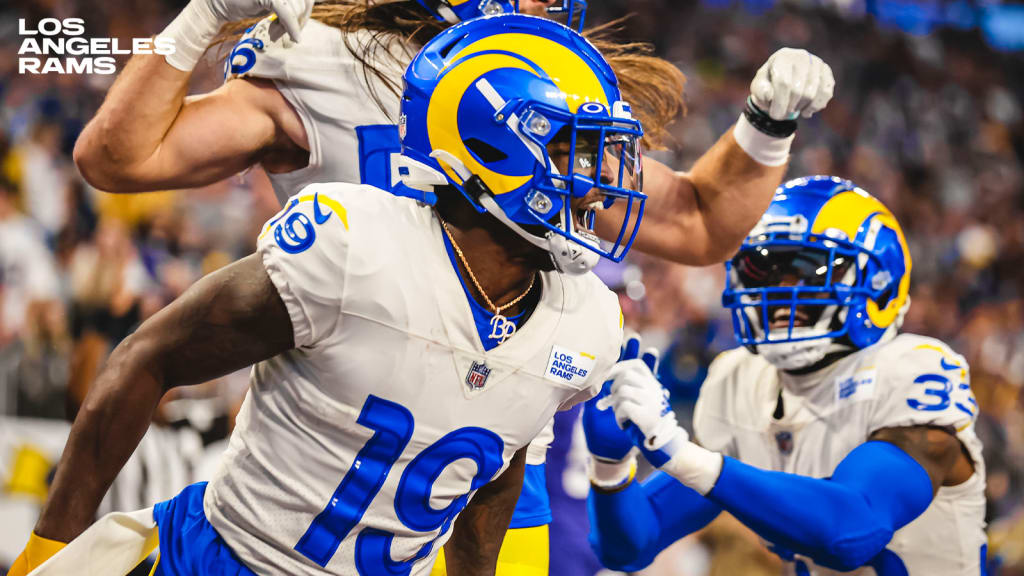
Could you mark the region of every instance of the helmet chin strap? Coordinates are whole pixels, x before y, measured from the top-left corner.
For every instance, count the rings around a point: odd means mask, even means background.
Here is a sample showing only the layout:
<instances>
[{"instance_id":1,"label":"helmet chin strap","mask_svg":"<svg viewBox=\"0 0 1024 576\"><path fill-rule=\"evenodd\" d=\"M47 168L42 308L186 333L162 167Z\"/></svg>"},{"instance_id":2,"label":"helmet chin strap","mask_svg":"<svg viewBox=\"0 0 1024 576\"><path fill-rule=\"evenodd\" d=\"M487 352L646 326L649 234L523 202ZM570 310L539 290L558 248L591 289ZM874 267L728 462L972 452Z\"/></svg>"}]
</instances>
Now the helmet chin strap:
<instances>
[{"instance_id":1,"label":"helmet chin strap","mask_svg":"<svg viewBox=\"0 0 1024 576\"><path fill-rule=\"evenodd\" d=\"M813 365L822 360L828 353L843 348L830 338L818 338L820 339L805 340L793 342L785 342L765 343L757 345L757 352L771 364L781 370L799 370Z\"/></svg>"},{"instance_id":2,"label":"helmet chin strap","mask_svg":"<svg viewBox=\"0 0 1024 576\"><path fill-rule=\"evenodd\" d=\"M481 205L496 218L525 240L537 247L548 252L558 272L574 275L581 275L590 271L600 259L600 255L574 241L552 231L546 232L543 239L529 232L517 223L511 220L495 200L492 194L485 190L477 198ZM436 149L431 152L431 157L448 166L461 179L464 187L475 177L457 157L442 149ZM564 211L560 211L560 217L564 222L565 216ZM569 226L572 231L572 222L570 221Z\"/></svg>"},{"instance_id":3,"label":"helmet chin strap","mask_svg":"<svg viewBox=\"0 0 1024 576\"><path fill-rule=\"evenodd\" d=\"M480 203L499 220L529 242L548 252L558 272L574 275L581 275L590 271L597 263L600 257L597 253L582 246L576 242L552 231L547 231L543 239L533 235L511 220L507 216L491 195L485 194L479 197ZM564 213L560 216L564 219Z\"/></svg>"}]
</instances>

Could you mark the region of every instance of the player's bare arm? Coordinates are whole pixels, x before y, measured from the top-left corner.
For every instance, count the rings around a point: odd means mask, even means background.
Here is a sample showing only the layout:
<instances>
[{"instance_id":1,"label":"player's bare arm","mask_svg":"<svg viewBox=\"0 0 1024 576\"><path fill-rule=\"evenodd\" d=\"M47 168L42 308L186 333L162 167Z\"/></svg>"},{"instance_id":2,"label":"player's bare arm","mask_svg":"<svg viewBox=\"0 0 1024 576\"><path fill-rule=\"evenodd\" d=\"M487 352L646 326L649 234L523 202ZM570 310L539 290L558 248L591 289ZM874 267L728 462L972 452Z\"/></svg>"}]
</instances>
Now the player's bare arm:
<instances>
[{"instance_id":1,"label":"player's bare arm","mask_svg":"<svg viewBox=\"0 0 1024 576\"><path fill-rule=\"evenodd\" d=\"M141 325L139 329L116 348L88 394L72 428L46 504L34 531L41 537L69 543L92 523L99 503L116 476L147 430L158 402L166 391L177 386L196 384L213 379L290 349L293 345L292 329L288 313L257 255L252 255L200 280L174 302Z\"/></svg>"},{"instance_id":2,"label":"player's bare arm","mask_svg":"<svg viewBox=\"0 0 1024 576\"><path fill-rule=\"evenodd\" d=\"M198 0L190 4L164 34L176 34L192 40L175 39L178 52L171 56L151 55L134 55L110 90L103 104L83 131L75 146L74 159L84 177L97 188L113 192L134 192L208 185L259 162L271 171L289 171L305 166L308 159L305 130L297 114L270 81L234 79L215 91L196 97L186 97L193 67L209 41L203 38L211 35L178 23L206 0ZM219 21L235 16L242 17L254 9L259 14L258 0L223 0L231 9ZM189 58L189 48L198 53Z\"/></svg>"},{"instance_id":3,"label":"player's bare arm","mask_svg":"<svg viewBox=\"0 0 1024 576\"><path fill-rule=\"evenodd\" d=\"M869 439L884 441L896 445L918 462L928 472L935 494L941 486L956 486L968 480L974 472L974 465L962 444L950 429L928 426L914 426L912 427L886 428L873 433Z\"/></svg>"},{"instance_id":4,"label":"player's bare arm","mask_svg":"<svg viewBox=\"0 0 1024 576\"><path fill-rule=\"evenodd\" d=\"M703 155L689 172L676 172L664 164L648 158L644 160L645 189L649 196L644 222L639 231L635 245L647 253L680 263L697 266L720 263L736 251L746 234L768 207L772 193L784 176L786 166L765 166L754 160L737 145L730 129Z\"/></svg>"},{"instance_id":5,"label":"player's bare arm","mask_svg":"<svg viewBox=\"0 0 1024 576\"><path fill-rule=\"evenodd\" d=\"M524 476L527 448L523 448L516 453L507 469L496 479L481 488L454 523L452 536L444 547L447 574L452 576L494 574L499 551L520 494Z\"/></svg>"},{"instance_id":6,"label":"player's bare arm","mask_svg":"<svg viewBox=\"0 0 1024 576\"><path fill-rule=\"evenodd\" d=\"M781 182L785 172L790 148L799 117L807 118L824 108L833 94L834 80L831 70L821 59L803 50L784 48L773 54L755 76L745 112L734 126L686 172L675 172L660 163L645 159L644 191L649 197L645 220L636 239L636 246L649 254L687 265L707 265L724 261L733 254L770 204L775 189ZM611 207L612 221L618 220L625 207ZM606 238L616 232L601 226L598 231Z\"/></svg>"},{"instance_id":7,"label":"player's bare arm","mask_svg":"<svg viewBox=\"0 0 1024 576\"><path fill-rule=\"evenodd\" d=\"M74 159L84 177L95 187L109 192L134 192L203 186L240 172L255 163L263 163L269 171L290 171L305 165L309 154L304 150L305 134L299 117L270 81L236 79L207 94L186 98L188 75L169 66L160 55L135 55L111 89L95 117L87 124L75 146Z\"/></svg>"}]
</instances>

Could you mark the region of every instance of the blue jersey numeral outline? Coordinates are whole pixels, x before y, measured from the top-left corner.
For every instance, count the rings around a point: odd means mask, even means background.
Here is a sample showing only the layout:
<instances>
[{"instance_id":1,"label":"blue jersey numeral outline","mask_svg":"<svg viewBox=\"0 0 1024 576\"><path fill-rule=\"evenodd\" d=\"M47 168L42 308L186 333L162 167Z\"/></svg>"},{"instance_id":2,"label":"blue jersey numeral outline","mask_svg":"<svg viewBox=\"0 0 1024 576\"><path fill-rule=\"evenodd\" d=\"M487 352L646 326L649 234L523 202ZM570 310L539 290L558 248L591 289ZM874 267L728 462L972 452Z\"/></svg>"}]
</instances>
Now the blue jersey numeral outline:
<instances>
[{"instance_id":1,"label":"blue jersey numeral outline","mask_svg":"<svg viewBox=\"0 0 1024 576\"><path fill-rule=\"evenodd\" d=\"M913 398L907 399L907 404L914 409L924 411L940 411L948 408L951 402L950 393L952 392L953 386L949 379L942 375L938 374L923 374L914 379L914 384L936 384L939 386L925 386L924 395L936 398L935 402L926 402Z\"/></svg>"},{"instance_id":2,"label":"blue jersey numeral outline","mask_svg":"<svg viewBox=\"0 0 1024 576\"><path fill-rule=\"evenodd\" d=\"M408 528L422 532L439 530L438 539L449 530L454 519L468 503L469 494L487 483L502 469L505 444L497 434L479 427L464 427L449 433L419 453L407 466L400 480L394 504L397 517ZM364 445L324 509L315 518L295 547L297 551L322 567L326 567L344 539L359 522L407 445L414 429L414 417L405 407L370 394L356 422L373 431L373 435ZM365 576L383 574L402 576L409 574L413 564L430 553L435 541L428 542L409 560L395 561L389 556L394 533L368 528L362 530L356 540L355 561L358 572ZM461 459L470 459L478 466L468 491L440 510L429 505L433 486L447 465Z\"/></svg>"},{"instance_id":3,"label":"blue jersey numeral outline","mask_svg":"<svg viewBox=\"0 0 1024 576\"><path fill-rule=\"evenodd\" d=\"M412 435L414 423L412 414L401 405L370 395L357 418L357 423L374 431L373 435L364 445L350 468L339 484L326 508L317 516L296 545L296 550L320 566L325 567L337 550L340 543L357 524L382 486L392 466L404 449Z\"/></svg>"}]
</instances>

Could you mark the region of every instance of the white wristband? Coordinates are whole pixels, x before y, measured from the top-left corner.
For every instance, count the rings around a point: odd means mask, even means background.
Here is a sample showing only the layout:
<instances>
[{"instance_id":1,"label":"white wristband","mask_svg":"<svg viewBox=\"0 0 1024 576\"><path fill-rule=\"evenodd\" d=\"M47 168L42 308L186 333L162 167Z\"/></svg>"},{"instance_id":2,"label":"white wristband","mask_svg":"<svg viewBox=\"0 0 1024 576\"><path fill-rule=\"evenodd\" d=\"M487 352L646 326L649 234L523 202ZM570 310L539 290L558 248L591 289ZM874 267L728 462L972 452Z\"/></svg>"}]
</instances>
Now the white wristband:
<instances>
[{"instance_id":1,"label":"white wristband","mask_svg":"<svg viewBox=\"0 0 1024 576\"><path fill-rule=\"evenodd\" d=\"M637 467L636 459L632 451L626 458L620 461L599 460L591 454L590 461L590 480L593 485L604 490L612 490L624 486L630 482L635 475Z\"/></svg>"},{"instance_id":2,"label":"white wristband","mask_svg":"<svg viewBox=\"0 0 1024 576\"><path fill-rule=\"evenodd\" d=\"M687 442L677 450L671 459L660 468L662 470L702 495L707 495L715 485L721 471L723 461L721 453L713 452L691 442Z\"/></svg>"},{"instance_id":3,"label":"white wristband","mask_svg":"<svg viewBox=\"0 0 1024 576\"><path fill-rule=\"evenodd\" d=\"M764 166L780 166L787 163L792 142L795 134L782 138L770 136L756 129L742 113L733 130L733 136L738 145L753 159Z\"/></svg>"},{"instance_id":4,"label":"white wristband","mask_svg":"<svg viewBox=\"0 0 1024 576\"><path fill-rule=\"evenodd\" d=\"M188 72L192 71L216 36L220 28L221 23L211 10L207 3L201 0L192 0L182 11L160 34L157 38L171 38L174 42L174 52L165 56L166 61L174 68Z\"/></svg>"}]
</instances>

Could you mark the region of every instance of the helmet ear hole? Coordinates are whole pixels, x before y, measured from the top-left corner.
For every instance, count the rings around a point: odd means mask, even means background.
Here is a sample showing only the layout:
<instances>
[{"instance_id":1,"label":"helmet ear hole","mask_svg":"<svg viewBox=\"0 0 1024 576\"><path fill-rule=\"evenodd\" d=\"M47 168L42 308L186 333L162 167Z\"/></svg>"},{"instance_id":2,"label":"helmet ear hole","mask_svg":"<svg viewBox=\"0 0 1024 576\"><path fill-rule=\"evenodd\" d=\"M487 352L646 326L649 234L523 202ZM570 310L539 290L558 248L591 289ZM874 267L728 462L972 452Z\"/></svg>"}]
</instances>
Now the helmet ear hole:
<instances>
[{"instance_id":1,"label":"helmet ear hole","mask_svg":"<svg viewBox=\"0 0 1024 576\"><path fill-rule=\"evenodd\" d=\"M441 58L447 58L449 54L452 50L463 38L463 36L454 36L448 43L444 45L439 48L438 53Z\"/></svg>"},{"instance_id":2,"label":"helmet ear hole","mask_svg":"<svg viewBox=\"0 0 1024 576\"><path fill-rule=\"evenodd\" d=\"M885 308L888 304L893 294L893 290L891 287L882 292L881 295L875 300L879 308Z\"/></svg>"},{"instance_id":3,"label":"helmet ear hole","mask_svg":"<svg viewBox=\"0 0 1024 576\"><path fill-rule=\"evenodd\" d=\"M480 159L484 163L488 163L499 162L508 158L507 154L492 145L477 138L469 138L463 141L467 149Z\"/></svg>"}]
</instances>

